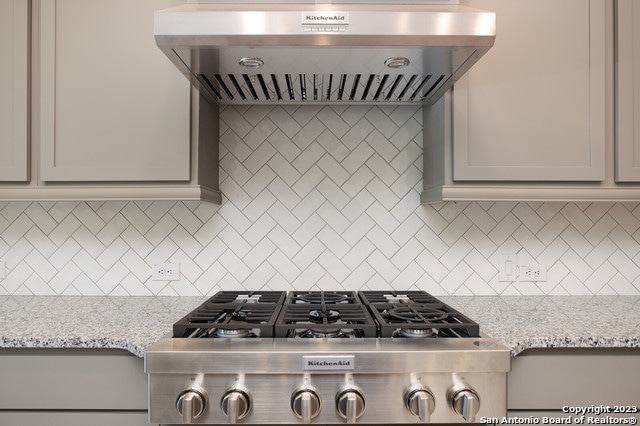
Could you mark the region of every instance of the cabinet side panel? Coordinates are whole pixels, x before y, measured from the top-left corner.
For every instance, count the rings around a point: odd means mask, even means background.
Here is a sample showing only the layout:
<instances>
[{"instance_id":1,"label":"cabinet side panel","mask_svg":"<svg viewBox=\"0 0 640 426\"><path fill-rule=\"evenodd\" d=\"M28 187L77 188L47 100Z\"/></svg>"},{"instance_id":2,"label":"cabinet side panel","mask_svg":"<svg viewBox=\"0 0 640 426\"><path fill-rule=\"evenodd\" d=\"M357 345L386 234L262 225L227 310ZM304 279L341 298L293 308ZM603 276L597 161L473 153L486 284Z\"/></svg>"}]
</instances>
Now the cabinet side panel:
<instances>
[{"instance_id":1,"label":"cabinet side panel","mask_svg":"<svg viewBox=\"0 0 640 426\"><path fill-rule=\"evenodd\" d=\"M0 64L0 181L28 181L28 57L29 53L28 38L28 0L7 0L0 2L0 54L2 58Z\"/></svg>"},{"instance_id":2,"label":"cabinet side panel","mask_svg":"<svg viewBox=\"0 0 640 426\"><path fill-rule=\"evenodd\" d=\"M640 131L636 123L640 123L640 6L634 0L618 0L616 18L617 22L616 71L617 120L616 125L616 180L620 182L640 182Z\"/></svg>"}]
</instances>

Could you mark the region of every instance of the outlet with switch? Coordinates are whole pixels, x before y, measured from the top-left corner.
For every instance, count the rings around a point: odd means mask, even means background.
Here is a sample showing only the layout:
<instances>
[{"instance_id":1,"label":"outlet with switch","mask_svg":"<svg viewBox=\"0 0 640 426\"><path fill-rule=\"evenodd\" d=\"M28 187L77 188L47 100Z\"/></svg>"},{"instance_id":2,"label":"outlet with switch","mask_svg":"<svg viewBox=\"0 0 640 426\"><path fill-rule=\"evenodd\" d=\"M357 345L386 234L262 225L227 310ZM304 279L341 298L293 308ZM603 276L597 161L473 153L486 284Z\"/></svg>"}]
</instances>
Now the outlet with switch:
<instances>
[{"instance_id":1,"label":"outlet with switch","mask_svg":"<svg viewBox=\"0 0 640 426\"><path fill-rule=\"evenodd\" d=\"M518 265L516 254L502 254L499 259L499 281L517 282L543 282L547 280L547 268L545 264L526 264Z\"/></svg>"}]
</instances>

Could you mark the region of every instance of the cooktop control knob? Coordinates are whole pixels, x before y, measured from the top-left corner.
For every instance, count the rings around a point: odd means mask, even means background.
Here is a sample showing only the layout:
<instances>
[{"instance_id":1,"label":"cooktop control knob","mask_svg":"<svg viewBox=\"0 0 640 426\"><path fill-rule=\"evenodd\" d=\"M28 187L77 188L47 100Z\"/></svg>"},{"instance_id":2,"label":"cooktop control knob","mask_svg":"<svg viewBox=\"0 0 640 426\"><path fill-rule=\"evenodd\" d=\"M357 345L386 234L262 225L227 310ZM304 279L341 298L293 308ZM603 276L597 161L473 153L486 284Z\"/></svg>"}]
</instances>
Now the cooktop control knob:
<instances>
[{"instance_id":1,"label":"cooktop control knob","mask_svg":"<svg viewBox=\"0 0 640 426\"><path fill-rule=\"evenodd\" d=\"M311 420L317 416L320 412L321 403L319 394L316 388L310 385L306 385L298 388L294 391L291 397L291 408L296 416L302 420L306 424L311 423Z\"/></svg>"},{"instance_id":2,"label":"cooktop control knob","mask_svg":"<svg viewBox=\"0 0 640 426\"><path fill-rule=\"evenodd\" d=\"M223 412L227 417L229 423L237 423L237 421L242 419L248 415L251 409L252 401L251 395L246 388L235 387L227 390L221 399L220 405Z\"/></svg>"},{"instance_id":3,"label":"cooktop control knob","mask_svg":"<svg viewBox=\"0 0 640 426\"><path fill-rule=\"evenodd\" d=\"M475 417L480 408L480 401L476 392L467 388L454 390L451 392L450 404L453 410L464 418L468 422L475 422Z\"/></svg>"},{"instance_id":4,"label":"cooktop control knob","mask_svg":"<svg viewBox=\"0 0 640 426\"><path fill-rule=\"evenodd\" d=\"M435 399L433 393L425 387L421 385L413 385L405 389L403 397L404 396L405 405L411 413L419 418L421 422L426 423L430 422L432 414L435 408Z\"/></svg>"},{"instance_id":5,"label":"cooktop control knob","mask_svg":"<svg viewBox=\"0 0 640 426\"><path fill-rule=\"evenodd\" d=\"M207 402L207 396L203 389L187 389L180 394L176 402L176 408L182 417L183 423L191 423L203 414L205 410Z\"/></svg>"},{"instance_id":6,"label":"cooktop control knob","mask_svg":"<svg viewBox=\"0 0 640 426\"><path fill-rule=\"evenodd\" d=\"M355 386L346 385L340 388L336 395L335 401L336 403L336 409L339 415L343 418L345 418L347 423L356 423L357 418L361 417L365 410L365 399L361 390Z\"/></svg>"}]
</instances>

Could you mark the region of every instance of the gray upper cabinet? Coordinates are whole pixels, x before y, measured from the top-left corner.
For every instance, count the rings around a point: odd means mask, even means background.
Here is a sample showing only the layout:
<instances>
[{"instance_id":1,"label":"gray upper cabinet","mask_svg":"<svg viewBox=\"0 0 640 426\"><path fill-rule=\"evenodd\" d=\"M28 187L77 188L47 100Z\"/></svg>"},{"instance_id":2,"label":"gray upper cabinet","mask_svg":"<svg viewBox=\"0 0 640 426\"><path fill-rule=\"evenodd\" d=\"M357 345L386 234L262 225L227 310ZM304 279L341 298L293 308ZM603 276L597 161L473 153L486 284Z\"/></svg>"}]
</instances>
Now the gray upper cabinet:
<instances>
[{"instance_id":1,"label":"gray upper cabinet","mask_svg":"<svg viewBox=\"0 0 640 426\"><path fill-rule=\"evenodd\" d=\"M182 3L177 0L3 0L0 5L0 94L0 201L27 200L49 201L64 200L204 200L220 203L221 195L218 189L218 124L216 107L204 103L185 78L156 46L153 34L154 11Z\"/></svg>"},{"instance_id":2,"label":"gray upper cabinet","mask_svg":"<svg viewBox=\"0 0 640 426\"><path fill-rule=\"evenodd\" d=\"M640 121L640 4L635 0L618 0L616 14L617 21L616 72L617 101L616 142L616 180L620 182L640 182L640 129L638 125Z\"/></svg>"},{"instance_id":3,"label":"gray upper cabinet","mask_svg":"<svg viewBox=\"0 0 640 426\"><path fill-rule=\"evenodd\" d=\"M632 14L625 14L627 38L635 37L635 49L620 36L620 48L626 51L625 81L620 70L618 87L614 86L614 57L615 43L614 0L568 0L560 2L553 0L468 0L463 4L497 12L497 35L495 45L454 87L445 97L432 106L424 108L424 173L422 203L446 200L545 200L626 201L640 199L640 186L618 184L625 172L621 162L635 161L640 167L640 144L637 131L631 137L633 122L639 118L638 108L633 109L633 102L638 102L638 29L633 30ZM627 119L620 115L616 165L615 127L616 111L624 108ZM633 0L619 0L620 6L632 9ZM617 110L614 103L616 93L620 96Z\"/></svg>"},{"instance_id":4,"label":"gray upper cabinet","mask_svg":"<svg viewBox=\"0 0 640 426\"><path fill-rule=\"evenodd\" d=\"M28 66L29 0L3 0L0 5L0 63L0 181L11 182L28 181Z\"/></svg>"},{"instance_id":5,"label":"gray upper cabinet","mask_svg":"<svg viewBox=\"0 0 640 426\"><path fill-rule=\"evenodd\" d=\"M469 0L470 6L497 12L498 35L494 46L453 90L453 118L454 180L561 181L599 181L605 178L605 2L601 0L514 0Z\"/></svg>"},{"instance_id":6,"label":"gray upper cabinet","mask_svg":"<svg viewBox=\"0 0 640 426\"><path fill-rule=\"evenodd\" d=\"M40 178L44 181L186 181L190 179L189 118L189 86L187 81L156 47L153 36L153 11L180 3L174 0L41 0L39 33L40 89Z\"/></svg>"}]
</instances>

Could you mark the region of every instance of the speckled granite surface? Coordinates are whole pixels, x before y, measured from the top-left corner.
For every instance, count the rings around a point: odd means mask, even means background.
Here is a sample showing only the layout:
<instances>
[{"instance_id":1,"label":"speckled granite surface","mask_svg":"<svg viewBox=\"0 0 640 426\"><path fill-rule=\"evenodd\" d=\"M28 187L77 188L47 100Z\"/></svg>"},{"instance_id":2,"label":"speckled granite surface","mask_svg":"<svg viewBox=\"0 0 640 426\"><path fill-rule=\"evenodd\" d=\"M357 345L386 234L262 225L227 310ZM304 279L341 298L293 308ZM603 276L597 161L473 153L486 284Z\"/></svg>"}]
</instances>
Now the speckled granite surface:
<instances>
[{"instance_id":1,"label":"speckled granite surface","mask_svg":"<svg viewBox=\"0 0 640 426\"><path fill-rule=\"evenodd\" d=\"M622 347L640 348L640 296L507 296L502 296L440 298L480 324L480 332L500 341L515 355L529 348L582 348L603 347L607 348Z\"/></svg>"},{"instance_id":2,"label":"speckled granite surface","mask_svg":"<svg viewBox=\"0 0 640 426\"><path fill-rule=\"evenodd\" d=\"M138 356L143 356L146 349L158 339L171 332L172 324L204 301L203 297L108 297L64 296L0 296L0 347L85 348L115 348L124 349ZM640 296L478 296L474 297L439 297L444 301L479 323L481 332L502 342L516 355L527 348L570 347L640 347Z\"/></svg>"},{"instance_id":3,"label":"speckled granite surface","mask_svg":"<svg viewBox=\"0 0 640 426\"><path fill-rule=\"evenodd\" d=\"M99 297L77 296L0 296L0 347L63 348L113 348L124 349L138 356L143 356L146 348L158 339L171 332L173 323L192 310L206 299L201 297Z\"/></svg>"}]
</instances>

